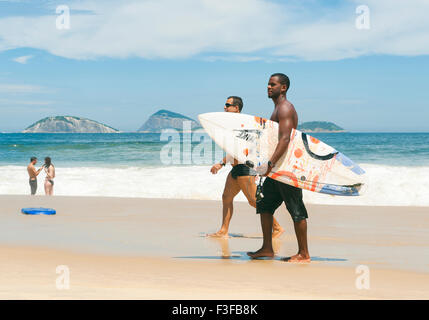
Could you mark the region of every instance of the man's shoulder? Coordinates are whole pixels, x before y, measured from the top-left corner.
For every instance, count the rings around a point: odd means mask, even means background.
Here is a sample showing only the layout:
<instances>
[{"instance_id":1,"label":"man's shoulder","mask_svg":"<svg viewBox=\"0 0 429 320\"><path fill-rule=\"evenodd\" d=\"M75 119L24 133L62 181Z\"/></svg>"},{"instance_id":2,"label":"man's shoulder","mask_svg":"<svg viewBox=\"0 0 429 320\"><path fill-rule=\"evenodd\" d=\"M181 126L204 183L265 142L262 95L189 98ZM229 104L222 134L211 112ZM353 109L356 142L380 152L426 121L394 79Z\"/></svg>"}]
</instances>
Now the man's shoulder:
<instances>
[{"instance_id":1,"label":"man's shoulder","mask_svg":"<svg viewBox=\"0 0 429 320\"><path fill-rule=\"evenodd\" d=\"M286 100L285 100L277 106L278 108L279 113L285 116L292 114L296 112L294 106L290 101Z\"/></svg>"},{"instance_id":2,"label":"man's shoulder","mask_svg":"<svg viewBox=\"0 0 429 320\"><path fill-rule=\"evenodd\" d=\"M293 110L295 109L293 104L288 100L285 100L281 102L276 106L278 108L276 109L283 110L288 110L293 109Z\"/></svg>"},{"instance_id":3,"label":"man's shoulder","mask_svg":"<svg viewBox=\"0 0 429 320\"><path fill-rule=\"evenodd\" d=\"M285 107L290 108L294 108L294 106L289 100L285 100L284 103Z\"/></svg>"}]
</instances>

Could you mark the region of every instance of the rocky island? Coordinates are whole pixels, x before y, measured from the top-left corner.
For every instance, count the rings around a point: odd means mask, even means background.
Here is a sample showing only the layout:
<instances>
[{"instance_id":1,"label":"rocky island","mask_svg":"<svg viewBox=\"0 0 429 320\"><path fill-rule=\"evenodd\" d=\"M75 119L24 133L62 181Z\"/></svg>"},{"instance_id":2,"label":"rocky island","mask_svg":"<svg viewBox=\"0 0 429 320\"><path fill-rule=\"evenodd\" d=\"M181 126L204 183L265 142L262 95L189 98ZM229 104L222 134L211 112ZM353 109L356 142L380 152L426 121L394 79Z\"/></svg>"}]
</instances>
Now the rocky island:
<instances>
[{"instance_id":1,"label":"rocky island","mask_svg":"<svg viewBox=\"0 0 429 320\"><path fill-rule=\"evenodd\" d=\"M341 132L346 132L344 129L335 124L331 122L317 121L314 121L310 122L305 122L299 125L297 129L302 131L304 132L313 133L317 133L334 132L332 133Z\"/></svg>"},{"instance_id":2,"label":"rocky island","mask_svg":"<svg viewBox=\"0 0 429 320\"><path fill-rule=\"evenodd\" d=\"M28 127L21 132L25 133L118 133L118 130L106 125L93 120L78 117L70 116L57 116L53 117L47 117L36 122Z\"/></svg>"},{"instance_id":3,"label":"rocky island","mask_svg":"<svg viewBox=\"0 0 429 320\"><path fill-rule=\"evenodd\" d=\"M138 132L159 133L167 129L174 129L179 131L183 131L185 129L183 124L187 121L191 123L190 129L193 130L201 128L201 125L195 120L181 114L166 110L162 109L151 115L147 121L142 125Z\"/></svg>"}]
</instances>

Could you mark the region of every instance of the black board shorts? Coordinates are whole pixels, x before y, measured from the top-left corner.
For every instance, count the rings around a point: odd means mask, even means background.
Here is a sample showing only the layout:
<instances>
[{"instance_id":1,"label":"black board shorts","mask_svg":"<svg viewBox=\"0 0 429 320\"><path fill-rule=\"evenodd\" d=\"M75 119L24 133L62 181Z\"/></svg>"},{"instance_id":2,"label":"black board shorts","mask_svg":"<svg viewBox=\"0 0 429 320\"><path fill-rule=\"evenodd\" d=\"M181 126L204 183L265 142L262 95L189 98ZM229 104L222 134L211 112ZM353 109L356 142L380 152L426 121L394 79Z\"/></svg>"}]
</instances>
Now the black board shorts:
<instances>
[{"instance_id":1,"label":"black board shorts","mask_svg":"<svg viewBox=\"0 0 429 320\"><path fill-rule=\"evenodd\" d=\"M287 210L288 210L294 222L298 222L309 217L302 199L302 189L297 188L277 181L267 177L264 182L262 189L263 198L259 201L258 201L256 206L258 214L265 213L269 213L273 214L280 205L285 202Z\"/></svg>"},{"instance_id":2,"label":"black board shorts","mask_svg":"<svg viewBox=\"0 0 429 320\"><path fill-rule=\"evenodd\" d=\"M243 164L238 164L232 168L231 173L232 178L237 179L238 176L255 176L257 175L256 171L247 166Z\"/></svg>"},{"instance_id":3,"label":"black board shorts","mask_svg":"<svg viewBox=\"0 0 429 320\"><path fill-rule=\"evenodd\" d=\"M30 178L29 183L31 190L31 195L35 195L37 191L37 179L33 180L31 180Z\"/></svg>"}]
</instances>

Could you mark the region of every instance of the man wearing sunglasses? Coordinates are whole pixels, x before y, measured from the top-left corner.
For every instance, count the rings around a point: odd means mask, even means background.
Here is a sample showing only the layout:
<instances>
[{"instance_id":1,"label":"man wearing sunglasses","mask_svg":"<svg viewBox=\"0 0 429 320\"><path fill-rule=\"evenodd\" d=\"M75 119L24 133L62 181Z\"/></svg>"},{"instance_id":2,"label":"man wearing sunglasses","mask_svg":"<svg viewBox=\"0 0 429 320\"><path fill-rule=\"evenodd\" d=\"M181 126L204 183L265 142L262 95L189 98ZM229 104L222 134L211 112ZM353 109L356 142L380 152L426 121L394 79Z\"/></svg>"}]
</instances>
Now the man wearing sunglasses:
<instances>
[{"instance_id":1,"label":"man wearing sunglasses","mask_svg":"<svg viewBox=\"0 0 429 320\"><path fill-rule=\"evenodd\" d=\"M230 162L233 168L227 177L224 190L222 197L223 207L222 225L219 231L208 235L212 237L227 237L228 235L229 226L233 213L233 201L236 195L241 191L244 193L250 205L256 208L256 187L255 180L256 172L252 169L245 165L240 163L230 155L226 155L220 163L214 165L211 169L211 174L216 174L221 168L225 166L227 162ZM231 96L227 98L224 108L224 112L231 112L240 113L243 107L243 102L241 98L236 96ZM280 236L285 231L273 217L272 237L275 238Z\"/></svg>"}]
</instances>

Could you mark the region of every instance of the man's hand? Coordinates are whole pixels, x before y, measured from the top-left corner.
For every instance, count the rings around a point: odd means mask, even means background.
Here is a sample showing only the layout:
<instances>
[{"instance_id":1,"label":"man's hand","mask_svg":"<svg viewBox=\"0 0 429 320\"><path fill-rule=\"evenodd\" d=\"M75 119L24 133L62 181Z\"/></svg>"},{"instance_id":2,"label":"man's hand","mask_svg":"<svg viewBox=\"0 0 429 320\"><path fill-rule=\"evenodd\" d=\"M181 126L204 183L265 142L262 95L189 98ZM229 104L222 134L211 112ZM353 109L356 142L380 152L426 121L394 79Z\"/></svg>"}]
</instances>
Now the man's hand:
<instances>
[{"instance_id":1,"label":"man's hand","mask_svg":"<svg viewBox=\"0 0 429 320\"><path fill-rule=\"evenodd\" d=\"M267 164L269 163L263 163L254 170L258 173L258 175L262 176L266 176L271 172L272 168L272 167Z\"/></svg>"},{"instance_id":2,"label":"man's hand","mask_svg":"<svg viewBox=\"0 0 429 320\"><path fill-rule=\"evenodd\" d=\"M220 164L216 164L212 166L211 170L210 170L212 174L217 174L217 173L222 167L222 165Z\"/></svg>"}]
</instances>

